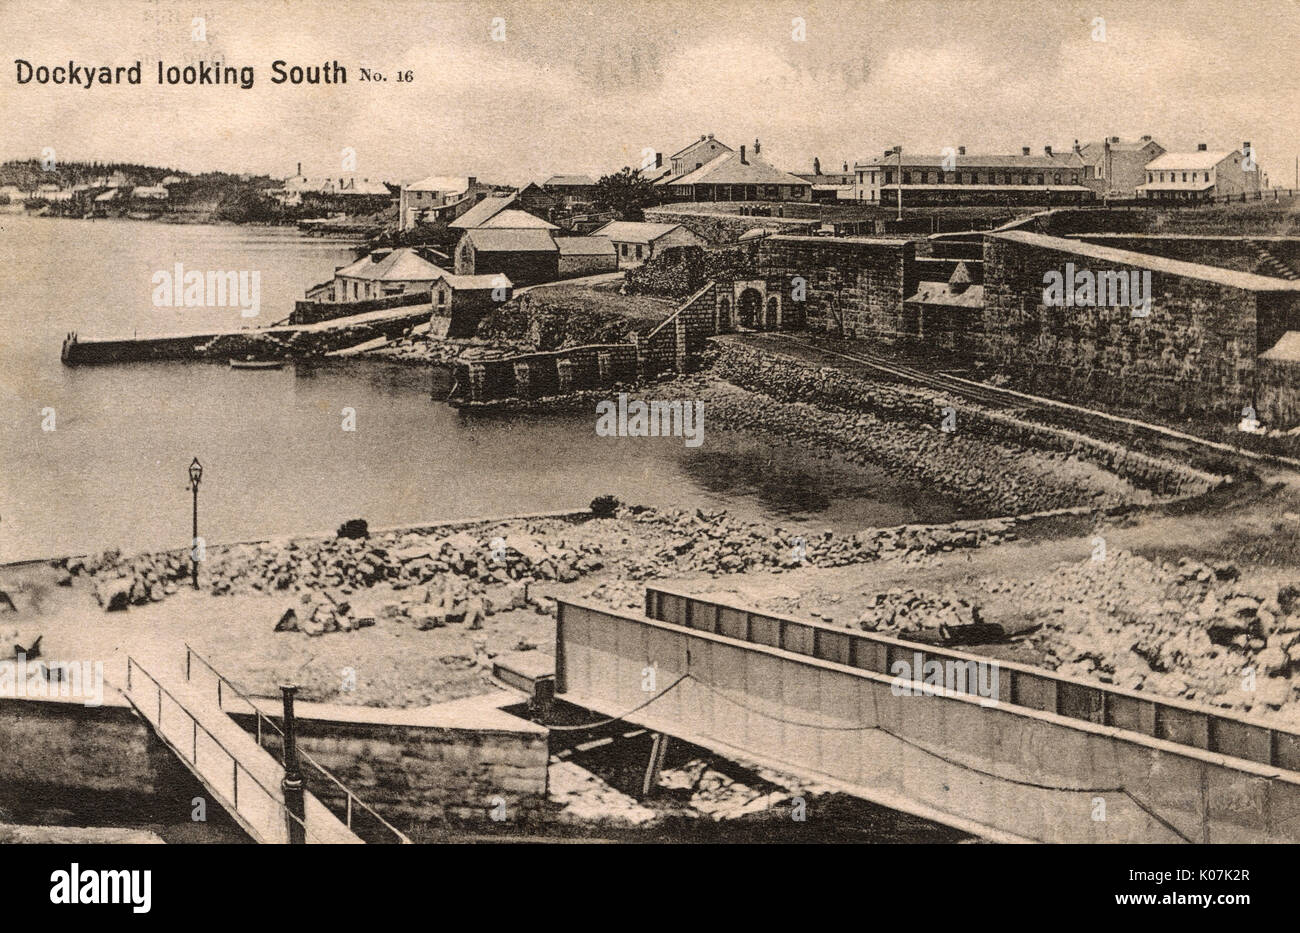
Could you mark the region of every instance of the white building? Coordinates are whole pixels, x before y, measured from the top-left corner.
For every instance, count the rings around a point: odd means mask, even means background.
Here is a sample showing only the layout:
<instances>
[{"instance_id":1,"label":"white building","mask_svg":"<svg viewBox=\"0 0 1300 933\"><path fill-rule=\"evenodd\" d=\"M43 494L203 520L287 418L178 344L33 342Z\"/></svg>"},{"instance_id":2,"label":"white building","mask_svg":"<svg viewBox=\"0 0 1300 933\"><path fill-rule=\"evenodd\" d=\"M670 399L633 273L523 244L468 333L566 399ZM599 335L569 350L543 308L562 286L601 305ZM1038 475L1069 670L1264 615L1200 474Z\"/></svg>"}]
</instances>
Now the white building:
<instances>
[{"instance_id":1,"label":"white building","mask_svg":"<svg viewBox=\"0 0 1300 933\"><path fill-rule=\"evenodd\" d=\"M1244 142L1241 150L1210 150L1203 142L1195 152L1166 152L1145 165L1146 183L1138 186L1138 197L1160 200L1201 200L1225 197L1236 197L1257 192L1262 188L1262 175L1249 142Z\"/></svg>"}]
</instances>

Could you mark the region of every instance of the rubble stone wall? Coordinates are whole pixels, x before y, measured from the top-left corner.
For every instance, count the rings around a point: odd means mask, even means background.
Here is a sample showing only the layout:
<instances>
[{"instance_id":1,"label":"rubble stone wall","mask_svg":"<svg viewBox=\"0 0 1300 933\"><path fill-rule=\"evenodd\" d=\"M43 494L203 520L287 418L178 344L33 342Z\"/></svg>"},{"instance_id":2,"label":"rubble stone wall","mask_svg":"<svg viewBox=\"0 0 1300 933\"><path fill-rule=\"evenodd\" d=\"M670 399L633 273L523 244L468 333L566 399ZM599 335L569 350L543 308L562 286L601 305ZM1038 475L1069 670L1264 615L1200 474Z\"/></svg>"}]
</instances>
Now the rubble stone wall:
<instances>
[{"instance_id":1,"label":"rubble stone wall","mask_svg":"<svg viewBox=\"0 0 1300 933\"><path fill-rule=\"evenodd\" d=\"M985 240L984 339L976 354L1012 377L1016 389L1179 415L1239 413L1243 405L1253 402L1255 367L1258 293L1251 290L1021 242L994 236ZM1071 262L1077 272L1150 272L1152 305L1149 316L1134 318L1130 307L1059 307L1043 305L1044 274L1061 271Z\"/></svg>"},{"instance_id":2,"label":"rubble stone wall","mask_svg":"<svg viewBox=\"0 0 1300 933\"><path fill-rule=\"evenodd\" d=\"M917 334L905 324L904 300L914 294L918 280L915 261L916 245L908 240L783 236L764 239L759 254L759 266L763 274L783 280L788 285L796 276L805 282L804 318L810 330L843 331L846 336L891 341L911 339Z\"/></svg>"}]
</instances>

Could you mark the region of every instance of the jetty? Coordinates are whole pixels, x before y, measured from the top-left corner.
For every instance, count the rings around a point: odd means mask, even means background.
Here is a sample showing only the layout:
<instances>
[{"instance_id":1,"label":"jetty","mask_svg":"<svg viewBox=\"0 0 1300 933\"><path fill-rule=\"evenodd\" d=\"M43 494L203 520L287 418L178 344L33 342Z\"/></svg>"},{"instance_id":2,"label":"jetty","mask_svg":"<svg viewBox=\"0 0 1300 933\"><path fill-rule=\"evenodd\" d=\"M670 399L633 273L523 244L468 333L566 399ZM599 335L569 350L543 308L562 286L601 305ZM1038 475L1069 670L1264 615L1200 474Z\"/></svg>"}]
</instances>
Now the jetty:
<instances>
[{"instance_id":1,"label":"jetty","mask_svg":"<svg viewBox=\"0 0 1300 933\"><path fill-rule=\"evenodd\" d=\"M225 362L234 359L270 360L319 355L381 338L386 340L401 336L414 327L428 322L433 310L432 305L420 304L358 314L310 324L233 329L195 334L142 337L82 337L74 331L66 335L60 356L65 365L78 365L171 360L211 360Z\"/></svg>"}]
</instances>

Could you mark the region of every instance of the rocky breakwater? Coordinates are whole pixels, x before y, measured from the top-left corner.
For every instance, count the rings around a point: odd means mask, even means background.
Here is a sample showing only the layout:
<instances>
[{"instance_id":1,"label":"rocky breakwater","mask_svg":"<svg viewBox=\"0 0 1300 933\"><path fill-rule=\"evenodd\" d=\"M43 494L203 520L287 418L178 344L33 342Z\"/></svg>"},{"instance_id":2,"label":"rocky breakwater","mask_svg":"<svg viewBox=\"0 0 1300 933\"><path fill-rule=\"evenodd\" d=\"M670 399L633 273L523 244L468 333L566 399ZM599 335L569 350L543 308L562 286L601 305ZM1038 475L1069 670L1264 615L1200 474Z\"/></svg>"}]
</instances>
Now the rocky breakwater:
<instances>
[{"instance_id":1,"label":"rocky breakwater","mask_svg":"<svg viewBox=\"0 0 1300 933\"><path fill-rule=\"evenodd\" d=\"M1181 496L1205 492L1223 479L1207 472L1058 427L1026 421L1003 412L989 411L935 391L866 379L832 367L821 367L729 343L720 346L711 373L746 393L710 395L708 413L715 423L785 435L802 442L845 452L851 458L876 463L959 496L962 502L1006 513L1036 511L1068 506L1108 506L1147 501L1154 496Z\"/></svg>"},{"instance_id":2,"label":"rocky breakwater","mask_svg":"<svg viewBox=\"0 0 1300 933\"><path fill-rule=\"evenodd\" d=\"M237 545L210 549L200 564L200 586L211 595L292 593L300 596L300 603L283 612L276 629L316 635L373 625L374 616L356 613L350 595L382 584L401 597L379 608L382 619L410 621L420 628L431 628L459 621L475 625L498 610L530 605L542 612L553 611L553 601L528 594L529 582L572 582L603 567L598 542L569 543L540 530L530 534L524 527L507 533L458 531L450 534L391 533L368 537L340 537ZM187 582L191 570L187 552L168 552L124 558L117 551L109 551L97 556L54 562L70 584L75 575L89 578L104 610L115 611L166 598Z\"/></svg>"},{"instance_id":3,"label":"rocky breakwater","mask_svg":"<svg viewBox=\"0 0 1300 933\"><path fill-rule=\"evenodd\" d=\"M815 534L737 519L724 511L668 510L637 506L621 509L618 518L649 529L644 540L660 543L621 563L619 579L603 583L588 594L593 600L621 608L632 608L644 605L644 589L638 581L699 571L714 577L757 570L779 573L805 567L838 567L884 559L910 559L963 549L988 546L1017 539L1018 518L1002 518L971 520L942 525L913 525L866 529L852 534L838 534L828 529Z\"/></svg>"}]
</instances>

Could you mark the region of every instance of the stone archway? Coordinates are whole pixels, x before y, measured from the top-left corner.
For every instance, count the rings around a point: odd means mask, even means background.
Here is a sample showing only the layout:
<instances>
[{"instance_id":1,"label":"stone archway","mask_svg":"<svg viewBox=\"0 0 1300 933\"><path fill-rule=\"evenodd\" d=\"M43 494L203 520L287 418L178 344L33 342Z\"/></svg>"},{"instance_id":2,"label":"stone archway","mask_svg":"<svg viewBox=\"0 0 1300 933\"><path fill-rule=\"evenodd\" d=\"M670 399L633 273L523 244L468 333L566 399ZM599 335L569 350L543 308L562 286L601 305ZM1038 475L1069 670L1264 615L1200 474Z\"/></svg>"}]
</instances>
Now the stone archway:
<instances>
[{"instance_id":1,"label":"stone archway","mask_svg":"<svg viewBox=\"0 0 1300 933\"><path fill-rule=\"evenodd\" d=\"M766 305L766 312L764 322L764 330L775 331L781 329L781 317L780 300L778 296L774 295L770 295L767 300Z\"/></svg>"},{"instance_id":2,"label":"stone archway","mask_svg":"<svg viewBox=\"0 0 1300 933\"><path fill-rule=\"evenodd\" d=\"M748 329L759 329L762 323L763 294L755 288L745 288L741 293L737 302L737 326Z\"/></svg>"}]
</instances>

